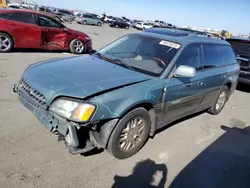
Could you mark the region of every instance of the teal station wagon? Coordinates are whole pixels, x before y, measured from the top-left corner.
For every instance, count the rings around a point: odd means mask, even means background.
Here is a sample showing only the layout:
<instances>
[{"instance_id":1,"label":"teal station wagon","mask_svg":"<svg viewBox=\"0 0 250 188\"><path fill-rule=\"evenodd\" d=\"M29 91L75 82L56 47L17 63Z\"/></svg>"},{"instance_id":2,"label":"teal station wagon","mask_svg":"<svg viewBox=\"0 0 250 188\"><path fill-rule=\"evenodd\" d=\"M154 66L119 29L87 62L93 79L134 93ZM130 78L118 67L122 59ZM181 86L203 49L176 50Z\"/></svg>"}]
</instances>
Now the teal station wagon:
<instances>
[{"instance_id":1,"label":"teal station wagon","mask_svg":"<svg viewBox=\"0 0 250 188\"><path fill-rule=\"evenodd\" d=\"M75 154L88 152L95 148L106 148L115 158L122 159L130 157L139 151L146 142L148 137L154 135L157 130L174 121L197 112L205 110L214 115L219 114L235 89L238 81L239 71L239 66L230 44L223 40L197 36L184 31L158 28L153 28L146 31L127 35L122 37L94 53L90 55L49 60L32 64L25 70L19 83L15 85L14 92L18 93L20 102L31 111L46 128L64 140L71 153Z\"/></svg>"}]
</instances>

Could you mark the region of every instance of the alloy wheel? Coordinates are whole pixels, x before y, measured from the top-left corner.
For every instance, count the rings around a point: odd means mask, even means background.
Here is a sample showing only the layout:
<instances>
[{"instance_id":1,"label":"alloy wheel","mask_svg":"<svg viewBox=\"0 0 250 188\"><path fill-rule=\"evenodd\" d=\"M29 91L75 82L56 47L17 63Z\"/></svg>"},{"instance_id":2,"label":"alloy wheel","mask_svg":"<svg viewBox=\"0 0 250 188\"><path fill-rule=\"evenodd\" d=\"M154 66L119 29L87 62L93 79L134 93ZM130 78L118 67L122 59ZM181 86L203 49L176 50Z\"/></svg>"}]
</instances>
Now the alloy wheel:
<instances>
[{"instance_id":1,"label":"alloy wheel","mask_svg":"<svg viewBox=\"0 0 250 188\"><path fill-rule=\"evenodd\" d=\"M82 54L85 48L83 42L82 42L78 40L76 42L75 40L74 48L75 52L80 54L81 52Z\"/></svg>"},{"instance_id":2,"label":"alloy wheel","mask_svg":"<svg viewBox=\"0 0 250 188\"><path fill-rule=\"evenodd\" d=\"M128 151L135 147L141 140L143 135L146 123L144 119L140 117L135 117L137 118L134 118L127 123L125 127L120 134L119 145L122 150Z\"/></svg>"},{"instance_id":3,"label":"alloy wheel","mask_svg":"<svg viewBox=\"0 0 250 188\"><path fill-rule=\"evenodd\" d=\"M9 38L5 36L0 35L0 51L5 52L3 51L8 51L11 47L11 42Z\"/></svg>"},{"instance_id":4,"label":"alloy wheel","mask_svg":"<svg viewBox=\"0 0 250 188\"><path fill-rule=\"evenodd\" d=\"M217 101L216 105L215 109L216 107L216 110L218 110L223 107L226 101L226 97L227 95L225 91L222 92L222 94L221 92Z\"/></svg>"}]
</instances>

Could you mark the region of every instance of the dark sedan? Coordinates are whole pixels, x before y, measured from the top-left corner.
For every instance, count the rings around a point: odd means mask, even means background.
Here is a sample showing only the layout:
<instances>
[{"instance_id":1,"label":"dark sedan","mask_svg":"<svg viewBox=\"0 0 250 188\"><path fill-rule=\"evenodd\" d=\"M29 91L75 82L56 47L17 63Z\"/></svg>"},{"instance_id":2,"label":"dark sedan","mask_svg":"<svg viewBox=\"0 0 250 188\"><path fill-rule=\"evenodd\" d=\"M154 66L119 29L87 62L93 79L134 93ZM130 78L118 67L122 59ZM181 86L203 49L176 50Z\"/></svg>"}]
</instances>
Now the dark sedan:
<instances>
[{"instance_id":1,"label":"dark sedan","mask_svg":"<svg viewBox=\"0 0 250 188\"><path fill-rule=\"evenodd\" d=\"M109 27L123 28L129 29L127 28L129 28L129 24L124 21L121 19L116 19L112 21L111 21L109 25L111 26Z\"/></svg>"}]
</instances>

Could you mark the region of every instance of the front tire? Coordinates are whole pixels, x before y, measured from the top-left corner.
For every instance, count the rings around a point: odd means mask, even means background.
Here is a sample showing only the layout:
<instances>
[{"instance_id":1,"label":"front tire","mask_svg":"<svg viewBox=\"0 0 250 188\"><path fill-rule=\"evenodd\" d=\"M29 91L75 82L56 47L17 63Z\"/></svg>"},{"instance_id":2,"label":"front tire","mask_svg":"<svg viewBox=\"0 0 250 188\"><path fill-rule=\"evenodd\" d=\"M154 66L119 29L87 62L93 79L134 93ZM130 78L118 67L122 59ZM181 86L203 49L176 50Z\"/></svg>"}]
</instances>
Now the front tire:
<instances>
[{"instance_id":1,"label":"front tire","mask_svg":"<svg viewBox=\"0 0 250 188\"><path fill-rule=\"evenodd\" d=\"M208 113L213 114L211 115L216 115L220 113L224 107L229 97L229 88L227 86L223 86L218 96L213 105L213 106L208 109Z\"/></svg>"},{"instance_id":2,"label":"front tire","mask_svg":"<svg viewBox=\"0 0 250 188\"><path fill-rule=\"evenodd\" d=\"M128 113L120 120L115 128L112 133L108 142L107 150L116 158L119 159L125 159L130 157L137 153L143 146L146 142L148 138L150 130L151 123L151 119L149 114L147 110L143 108L136 108Z\"/></svg>"},{"instance_id":3,"label":"front tire","mask_svg":"<svg viewBox=\"0 0 250 188\"><path fill-rule=\"evenodd\" d=\"M101 23L99 22L98 21L97 26L101 26Z\"/></svg>"},{"instance_id":4,"label":"front tire","mask_svg":"<svg viewBox=\"0 0 250 188\"><path fill-rule=\"evenodd\" d=\"M69 45L70 52L76 54L82 54L86 51L86 47L84 43L80 40L79 39L75 39L71 41Z\"/></svg>"},{"instance_id":5,"label":"front tire","mask_svg":"<svg viewBox=\"0 0 250 188\"><path fill-rule=\"evenodd\" d=\"M10 35L6 34L7 33L0 32L0 52L8 52L12 50L14 45L14 43Z\"/></svg>"}]
</instances>

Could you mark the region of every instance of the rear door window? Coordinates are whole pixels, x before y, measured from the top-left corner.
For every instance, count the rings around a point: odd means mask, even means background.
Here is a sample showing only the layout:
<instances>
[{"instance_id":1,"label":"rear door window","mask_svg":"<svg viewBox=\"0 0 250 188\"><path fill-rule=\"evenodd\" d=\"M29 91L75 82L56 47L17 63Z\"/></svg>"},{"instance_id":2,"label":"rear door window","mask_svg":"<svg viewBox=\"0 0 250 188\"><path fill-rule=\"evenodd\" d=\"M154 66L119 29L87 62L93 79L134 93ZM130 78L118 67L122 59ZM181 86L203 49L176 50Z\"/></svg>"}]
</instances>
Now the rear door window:
<instances>
[{"instance_id":1,"label":"rear door window","mask_svg":"<svg viewBox=\"0 0 250 188\"><path fill-rule=\"evenodd\" d=\"M192 46L188 46L184 49L179 57L176 62L176 66L179 67L181 65L189 66L195 68L197 70L201 70L202 68L202 55L201 46L199 45L190 45Z\"/></svg>"},{"instance_id":2,"label":"rear door window","mask_svg":"<svg viewBox=\"0 0 250 188\"><path fill-rule=\"evenodd\" d=\"M216 68L222 66L222 60L220 55L215 45L210 45L204 44L203 47L204 61L203 68L205 69Z\"/></svg>"},{"instance_id":3,"label":"rear door window","mask_svg":"<svg viewBox=\"0 0 250 188\"><path fill-rule=\"evenodd\" d=\"M12 20L15 21L24 23L29 24L36 24L35 18L34 14L33 14L29 12L13 12L12 15Z\"/></svg>"},{"instance_id":4,"label":"rear door window","mask_svg":"<svg viewBox=\"0 0 250 188\"><path fill-rule=\"evenodd\" d=\"M220 54L222 61L222 65L224 66L234 64L238 63L237 62L236 57L234 52L230 46L221 46L223 45L219 46L216 47L218 51Z\"/></svg>"}]
</instances>

